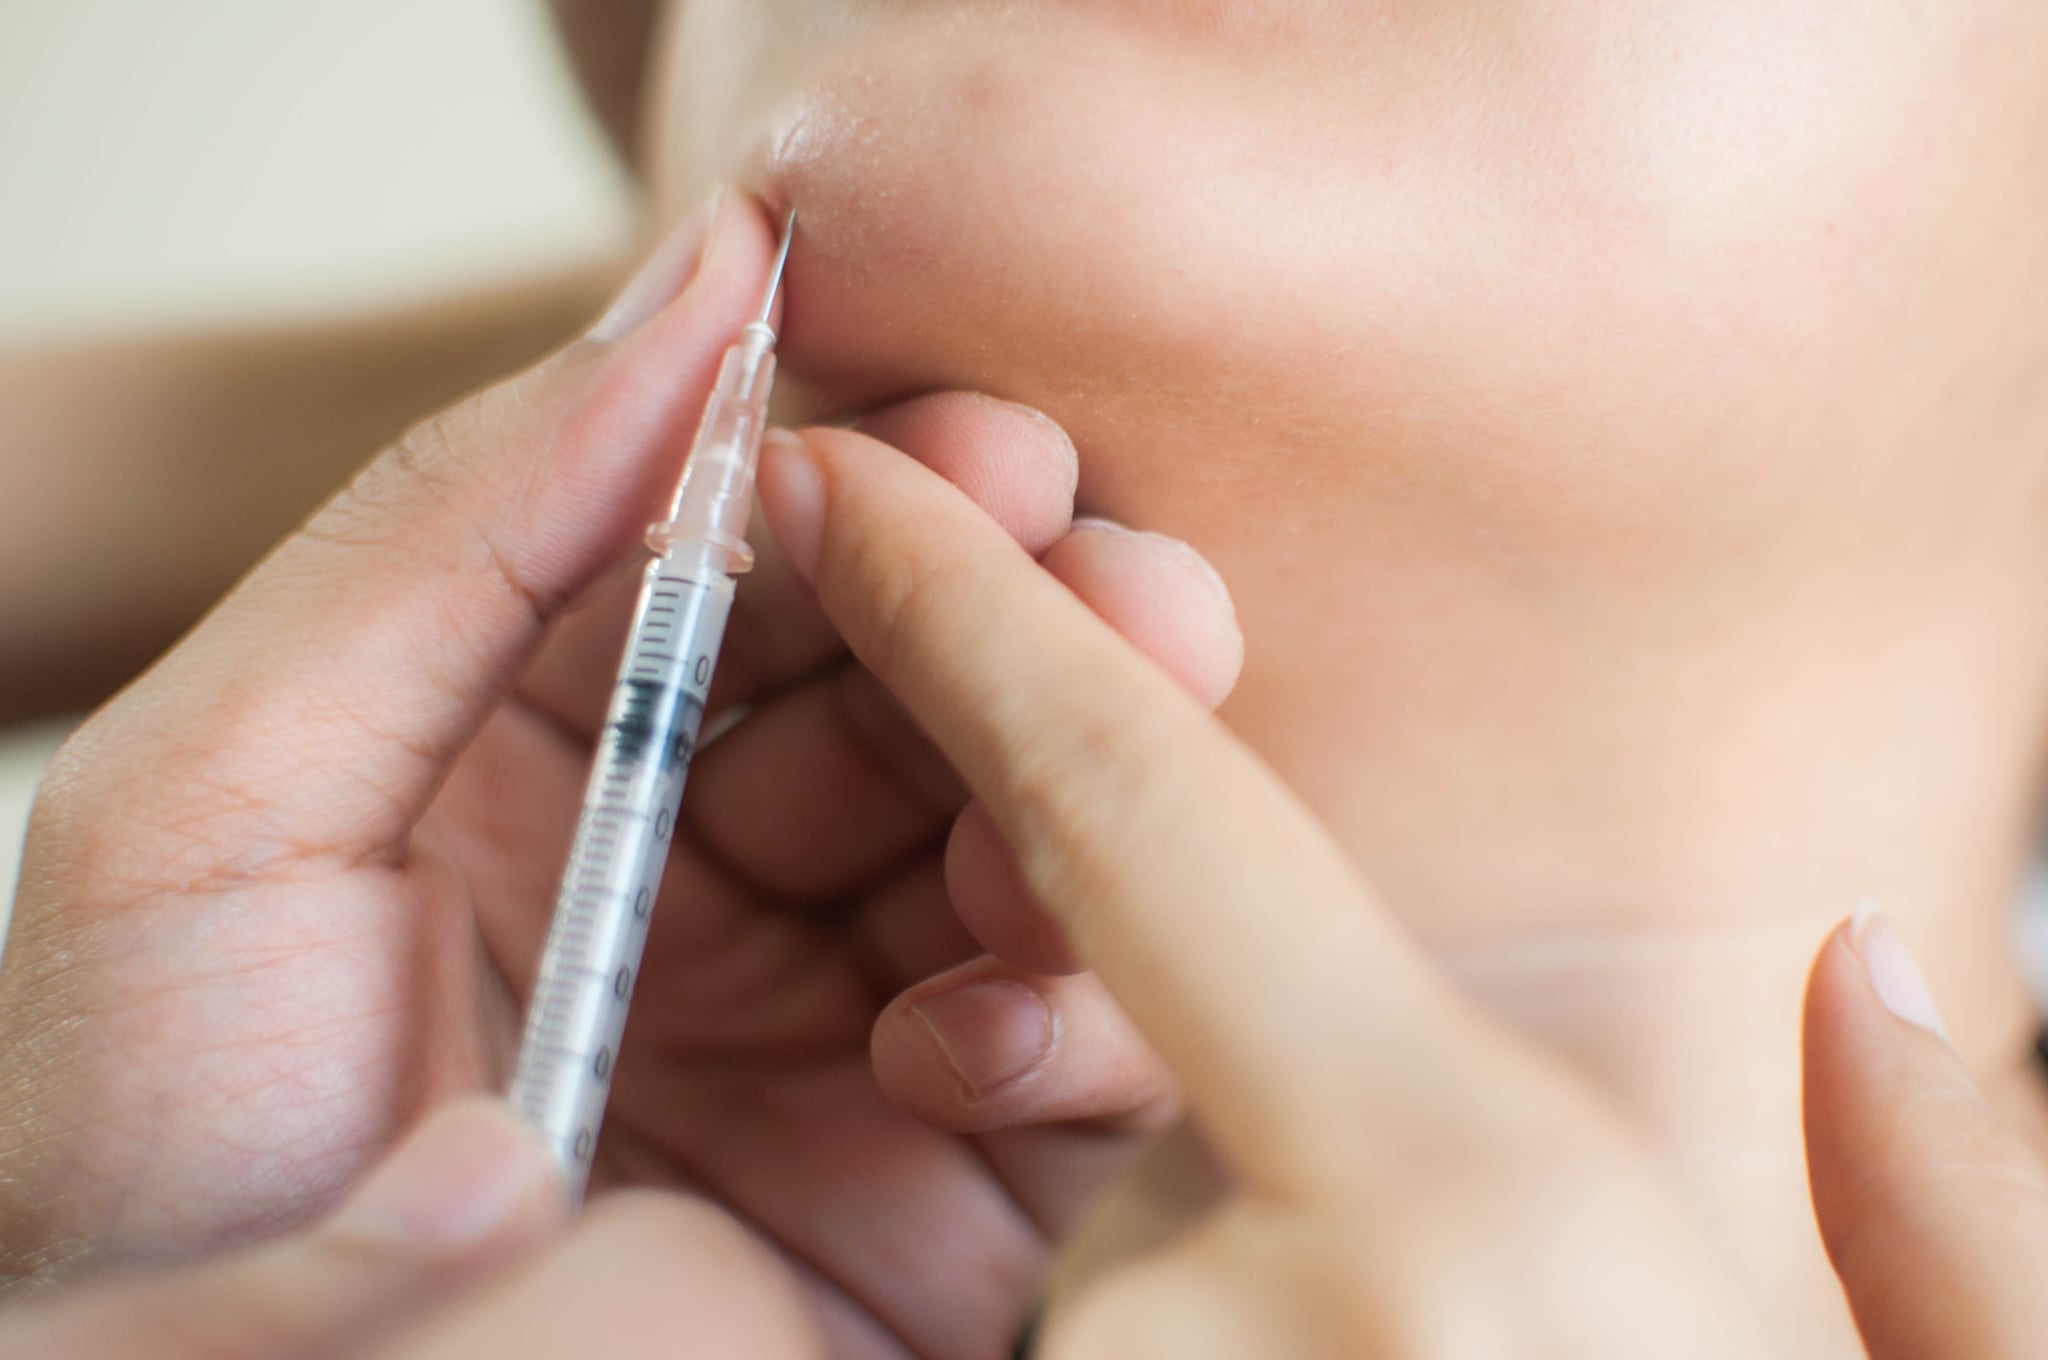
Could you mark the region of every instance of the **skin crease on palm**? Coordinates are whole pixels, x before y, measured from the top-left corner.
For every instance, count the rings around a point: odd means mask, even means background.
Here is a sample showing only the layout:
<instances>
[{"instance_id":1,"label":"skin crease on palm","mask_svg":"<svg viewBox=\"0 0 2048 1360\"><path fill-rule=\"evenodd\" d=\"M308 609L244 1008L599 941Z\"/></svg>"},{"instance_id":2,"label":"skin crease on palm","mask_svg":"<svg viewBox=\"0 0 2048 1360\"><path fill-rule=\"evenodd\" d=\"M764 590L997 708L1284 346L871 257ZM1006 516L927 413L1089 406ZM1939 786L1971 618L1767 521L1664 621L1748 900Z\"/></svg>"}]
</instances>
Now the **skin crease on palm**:
<instances>
[{"instance_id":1,"label":"skin crease on palm","mask_svg":"<svg viewBox=\"0 0 2048 1360\"><path fill-rule=\"evenodd\" d=\"M1043 408L1076 436L1083 509L1188 539L1225 573L1247 632L1247 671L1224 714L1313 803L1420 937L1485 1004L1592 1073L1662 1144L1811 1354L1854 1345L1806 1204L1797 1112L1797 1017L1802 973L1827 927L1861 899L1882 901L1921 952L1963 1053L2019 1120L2039 1119L2025 1062L2035 1018L2010 962L2004 923L2028 859L2048 683L2048 308L2048 239L2039 231L2048 127L2048 10L2015 0L1929 5L1626 0L1621 4L880 0L687 0L659 40L642 155L667 214L729 177L800 213L783 359L816 416L934 388L972 387Z\"/></svg>"}]
</instances>

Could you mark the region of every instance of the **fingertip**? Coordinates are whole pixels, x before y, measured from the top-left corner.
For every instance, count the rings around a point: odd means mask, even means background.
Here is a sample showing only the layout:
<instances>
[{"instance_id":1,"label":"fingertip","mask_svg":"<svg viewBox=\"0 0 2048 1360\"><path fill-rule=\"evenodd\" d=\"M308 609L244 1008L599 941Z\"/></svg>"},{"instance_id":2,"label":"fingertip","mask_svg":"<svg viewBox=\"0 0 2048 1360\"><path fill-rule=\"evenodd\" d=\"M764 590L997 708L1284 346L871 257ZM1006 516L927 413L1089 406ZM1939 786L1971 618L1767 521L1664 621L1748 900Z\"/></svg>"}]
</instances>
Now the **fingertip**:
<instances>
[{"instance_id":1,"label":"fingertip","mask_svg":"<svg viewBox=\"0 0 2048 1360\"><path fill-rule=\"evenodd\" d=\"M650 412L695 419L719 359L754 313L776 246L775 230L755 198L729 193L707 206L703 230L681 227L652 254L597 326L567 352L587 356L605 374L596 406L620 412L646 443Z\"/></svg>"},{"instance_id":2,"label":"fingertip","mask_svg":"<svg viewBox=\"0 0 2048 1360\"><path fill-rule=\"evenodd\" d=\"M1955 1051L1928 982L1898 928L1887 915L1866 902L1829 931L1810 968L1803 1013L1807 1044L1832 1050L1855 1044L1894 1048L1899 1040L1933 1038L1952 1059Z\"/></svg>"},{"instance_id":3,"label":"fingertip","mask_svg":"<svg viewBox=\"0 0 2048 1360\"><path fill-rule=\"evenodd\" d=\"M1811 1194L1822 1237L1872 1355L2013 1354L1991 1338L2037 1337L2048 1316L2032 1303L2034 1290L2008 1290L2004 1282L2042 1239L2048 1224L2048 1181L2039 1162L1983 1098L1940 1027L1929 990L1897 930L1879 914L1864 908L1828 933L1811 968L1805 1004L1803 1101Z\"/></svg>"},{"instance_id":4,"label":"fingertip","mask_svg":"<svg viewBox=\"0 0 2048 1360\"><path fill-rule=\"evenodd\" d=\"M1029 1081L1051 1057L1060 1039L1059 1017L1046 996L1026 979L1012 974L986 971L963 979L957 975L912 989L883 1012L871 1036L871 1054L880 1086L904 1108L939 1127L967 1131L1002 1125L1004 1098Z\"/></svg>"},{"instance_id":5,"label":"fingertip","mask_svg":"<svg viewBox=\"0 0 2048 1360\"><path fill-rule=\"evenodd\" d=\"M1046 551L1068 531L1078 479L1078 457L1073 442L1060 425L1038 410L981 393L952 391L918 397L867 415L854 427L858 432L904 452L960 489L1034 557Z\"/></svg>"},{"instance_id":6,"label":"fingertip","mask_svg":"<svg viewBox=\"0 0 2048 1360\"><path fill-rule=\"evenodd\" d=\"M628 511L641 525L658 512L676 482L672 451L690 438L723 356L755 313L775 249L775 231L759 203L748 195L731 194L716 206L693 268L680 286L662 276L676 266L664 258L676 245L658 249L643 270L653 275L630 285L598 328L558 356L588 375L584 395L571 412L558 442L592 474L607 469L613 476L629 470L640 482Z\"/></svg>"},{"instance_id":7,"label":"fingertip","mask_svg":"<svg viewBox=\"0 0 2048 1360\"><path fill-rule=\"evenodd\" d=\"M735 306L743 319L754 315L777 244L778 229L758 200L747 194L718 192L704 208L706 225L693 262L677 285L659 292L662 271L675 269L663 260L663 249L658 248L644 267L641 290L645 295L637 322L623 329L615 322L603 332L622 340L638 341L642 335L661 331L677 321L710 310L722 315ZM687 226L677 233L687 238Z\"/></svg>"},{"instance_id":8,"label":"fingertip","mask_svg":"<svg viewBox=\"0 0 2048 1360\"><path fill-rule=\"evenodd\" d=\"M1859 906L1850 919L1845 941L1859 959L1871 994L1890 1014L1940 1038L1946 1045L1951 1042L1934 996L1910 948L1888 917L1867 903Z\"/></svg>"},{"instance_id":9,"label":"fingertip","mask_svg":"<svg viewBox=\"0 0 2048 1360\"><path fill-rule=\"evenodd\" d=\"M1125 1131L1156 1131L1179 1111L1179 1087L1094 976L1047 977L986 957L964 963L903 993L882 1012L870 1037L876 1081L896 1104L929 1124L952 1131L980 1133L1054 1123L1091 1122Z\"/></svg>"},{"instance_id":10,"label":"fingertip","mask_svg":"<svg viewBox=\"0 0 2048 1360\"><path fill-rule=\"evenodd\" d=\"M1886 970L1901 966L1891 951L1905 952L1888 922L1865 907L1830 930L1810 968L1803 1013L1802 1099L1811 1188L1824 1237L1839 1269L1858 1276L1868 1268L1871 1252L1886 1253L1886 1233L1901 1223L1939 1216L1936 1207L1915 1202L1941 1179L1942 1150L1990 1120L1970 1075L1939 1028L1925 1022L1916 999L1902 1015L1897 996L1886 1000ZM1926 988L1905 954L1920 992Z\"/></svg>"},{"instance_id":11,"label":"fingertip","mask_svg":"<svg viewBox=\"0 0 2048 1360\"><path fill-rule=\"evenodd\" d=\"M1071 531L1042 558L1045 566L1104 619L1209 708L1219 706L1235 686L1244 664L1244 640L1230 592L1219 572L1187 542L1162 534L1133 530L1109 520L1092 518L1076 521Z\"/></svg>"},{"instance_id":12,"label":"fingertip","mask_svg":"<svg viewBox=\"0 0 2048 1360\"><path fill-rule=\"evenodd\" d=\"M1855 999L1855 988L1861 987L1860 968L1849 940L1852 918L1844 917L1827 932L1809 967L1802 1008L1803 1041L1808 1049L1829 1042L1839 1026L1843 1008Z\"/></svg>"},{"instance_id":13,"label":"fingertip","mask_svg":"<svg viewBox=\"0 0 2048 1360\"><path fill-rule=\"evenodd\" d=\"M897 998L878 1015L870 1034L870 1059L877 1085L885 1096L899 1108L927 1124L952 1132L976 1132L988 1129L987 1112L957 1065L958 1058L927 1016L918 1015L914 989ZM964 1047L961 1036L953 1036L954 1048Z\"/></svg>"},{"instance_id":14,"label":"fingertip","mask_svg":"<svg viewBox=\"0 0 2048 1360\"><path fill-rule=\"evenodd\" d=\"M610 345L626 338L667 307L699 271L730 192L721 186L691 215L667 232L623 285L601 317L587 330L585 338Z\"/></svg>"}]
</instances>

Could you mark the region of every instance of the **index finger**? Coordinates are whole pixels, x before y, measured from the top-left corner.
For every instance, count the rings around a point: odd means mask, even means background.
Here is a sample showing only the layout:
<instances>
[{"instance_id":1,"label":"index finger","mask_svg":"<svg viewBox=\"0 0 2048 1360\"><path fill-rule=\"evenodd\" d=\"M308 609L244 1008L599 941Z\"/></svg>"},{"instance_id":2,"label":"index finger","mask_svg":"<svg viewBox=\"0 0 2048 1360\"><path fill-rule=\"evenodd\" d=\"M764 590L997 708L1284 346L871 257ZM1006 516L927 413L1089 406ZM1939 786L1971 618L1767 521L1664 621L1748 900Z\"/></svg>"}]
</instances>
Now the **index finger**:
<instances>
[{"instance_id":1,"label":"index finger","mask_svg":"<svg viewBox=\"0 0 2048 1360\"><path fill-rule=\"evenodd\" d=\"M972 392L928 393L866 415L856 427L912 454L943 477L969 489L976 502L1034 553L1044 552L1068 530L1073 490L1073 454L1064 434L1037 413ZM758 703L844 660L844 643L818 607L809 584L786 563L773 536L754 524L748 536L758 556L734 601L712 690L707 725L725 711ZM561 622L522 684L522 694L577 735L587 738L601 725L614 688L614 674L646 559L638 554Z\"/></svg>"},{"instance_id":2,"label":"index finger","mask_svg":"<svg viewBox=\"0 0 2048 1360\"><path fill-rule=\"evenodd\" d=\"M1305 1139L1354 1136L1358 1095L1426 1072L1459 1007L1365 887L1345 854L1263 761L1035 563L955 489L885 446L845 431L813 430L765 449L761 488L771 524L855 654L898 695L991 809L1032 887L1184 1083L1194 1106L1226 1153L1258 1147L1264 1160L1289 1143L1313 1164L1337 1150L1298 1146Z\"/></svg>"}]
</instances>

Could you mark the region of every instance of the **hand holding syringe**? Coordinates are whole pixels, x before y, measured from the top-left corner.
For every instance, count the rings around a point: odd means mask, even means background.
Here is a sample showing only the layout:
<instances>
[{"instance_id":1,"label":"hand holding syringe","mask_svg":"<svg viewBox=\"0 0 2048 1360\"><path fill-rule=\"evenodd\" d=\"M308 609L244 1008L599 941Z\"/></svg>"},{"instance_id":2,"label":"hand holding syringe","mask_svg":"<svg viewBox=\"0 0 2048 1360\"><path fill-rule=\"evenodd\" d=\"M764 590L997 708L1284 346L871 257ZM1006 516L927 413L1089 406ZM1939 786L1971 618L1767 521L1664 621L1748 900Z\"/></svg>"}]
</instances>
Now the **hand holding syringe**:
<instances>
[{"instance_id":1,"label":"hand holding syringe","mask_svg":"<svg viewBox=\"0 0 2048 1360\"><path fill-rule=\"evenodd\" d=\"M381 457L68 746L40 796L7 956L0 1016L2 1271L21 1260L189 1258L318 1215L430 1106L472 1088L514 1042L561 869L628 613L602 578L641 531L714 382L718 354L757 315L776 242L758 206L736 195L657 255L597 334L445 412ZM599 1156L604 1182L694 1190L724 1207L745 1237L777 1243L844 1292L826 1327L834 1346L888 1343L924 1353L1014 1326L1041 1249L1030 1216L1080 1195L1106 1171L1102 1125L1165 1098L1135 1039L1079 977L1045 982L1063 1038L1026 1078L969 1092L953 1069L1015 1072L1014 1028L946 1020L949 1002L984 994L989 969L954 920L938 851L964 797L908 721L889 708L785 559L769 551L746 585L745 666L730 638L721 689L745 714L693 767L693 807L669 854L666 896ZM1073 452L1052 423L1006 403L958 392L917 397L867 413L860 427L965 491L1092 607L1157 647L1184 583L1133 563L1146 539L1070 528ZM1040 1125L1031 1162L1001 1177L960 1130ZM481 1147L444 1159L443 1184L406 1199L408 1216L476 1190ZM823 287L801 299L822 335L849 319ZM616 1205L594 1232L676 1201L643 1195ZM796 242L790 280L832 278ZM970 902L998 884L955 877ZM1042 1016L1023 986L998 992Z\"/></svg>"},{"instance_id":2,"label":"hand holding syringe","mask_svg":"<svg viewBox=\"0 0 2048 1360\"><path fill-rule=\"evenodd\" d=\"M796 220L787 217L760 312L725 355L666 521L650 528L646 543L656 556L647 566L531 1001L510 1098L550 1141L576 1199L586 1185L631 999L733 597L734 577L750 569L754 556L745 536L775 367L773 314Z\"/></svg>"}]
</instances>

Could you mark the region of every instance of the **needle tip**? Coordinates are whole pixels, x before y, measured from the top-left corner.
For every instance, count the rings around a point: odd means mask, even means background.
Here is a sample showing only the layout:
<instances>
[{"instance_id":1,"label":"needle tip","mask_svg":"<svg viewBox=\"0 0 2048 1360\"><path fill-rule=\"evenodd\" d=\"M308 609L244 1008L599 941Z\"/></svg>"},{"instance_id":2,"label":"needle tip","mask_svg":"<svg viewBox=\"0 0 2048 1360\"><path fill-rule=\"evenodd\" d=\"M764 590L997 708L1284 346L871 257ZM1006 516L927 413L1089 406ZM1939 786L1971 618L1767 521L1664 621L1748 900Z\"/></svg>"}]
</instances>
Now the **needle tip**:
<instances>
[{"instance_id":1,"label":"needle tip","mask_svg":"<svg viewBox=\"0 0 2048 1360\"><path fill-rule=\"evenodd\" d=\"M767 327L780 291L783 273L787 262L796 223L796 211L792 208L785 216L775 259L771 271L757 324Z\"/></svg>"}]
</instances>

